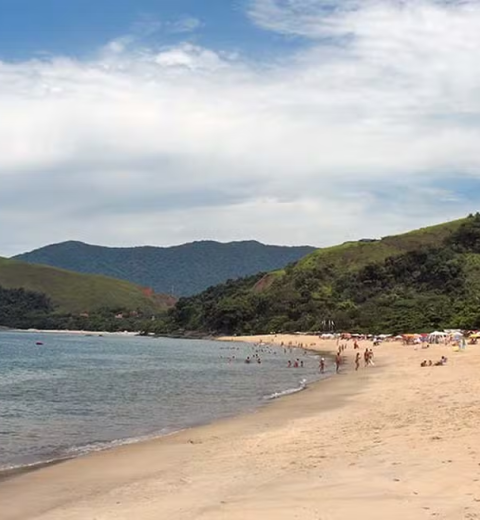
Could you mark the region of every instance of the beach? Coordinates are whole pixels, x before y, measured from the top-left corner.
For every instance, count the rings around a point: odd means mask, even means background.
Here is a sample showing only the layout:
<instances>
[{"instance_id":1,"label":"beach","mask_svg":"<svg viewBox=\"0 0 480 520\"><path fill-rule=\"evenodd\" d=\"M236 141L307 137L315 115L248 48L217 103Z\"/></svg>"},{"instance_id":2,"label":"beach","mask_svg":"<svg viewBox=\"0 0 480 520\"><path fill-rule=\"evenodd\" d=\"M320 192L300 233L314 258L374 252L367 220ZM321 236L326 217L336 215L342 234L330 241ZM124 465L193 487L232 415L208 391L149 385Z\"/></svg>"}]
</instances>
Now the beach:
<instances>
[{"instance_id":1,"label":"beach","mask_svg":"<svg viewBox=\"0 0 480 520\"><path fill-rule=\"evenodd\" d=\"M468 346L465 352L453 352L451 347L436 345L425 350L392 342L374 348L376 365L354 372L354 345L350 342L344 354L348 362L339 375L313 385L300 393L280 399L252 413L187 430L167 437L97 453L21 475L0 483L0 508L2 520L111 520L115 519L228 520L276 519L337 520L356 518L381 519L468 519L480 518L480 377L480 346ZM279 336L273 337L224 338L238 341L300 343L305 347L334 354L337 349L336 341L323 341L311 336ZM445 366L419 368L424 359L438 360L443 354L449 359ZM360 351L371 347L371 342L360 342Z\"/></svg>"}]
</instances>

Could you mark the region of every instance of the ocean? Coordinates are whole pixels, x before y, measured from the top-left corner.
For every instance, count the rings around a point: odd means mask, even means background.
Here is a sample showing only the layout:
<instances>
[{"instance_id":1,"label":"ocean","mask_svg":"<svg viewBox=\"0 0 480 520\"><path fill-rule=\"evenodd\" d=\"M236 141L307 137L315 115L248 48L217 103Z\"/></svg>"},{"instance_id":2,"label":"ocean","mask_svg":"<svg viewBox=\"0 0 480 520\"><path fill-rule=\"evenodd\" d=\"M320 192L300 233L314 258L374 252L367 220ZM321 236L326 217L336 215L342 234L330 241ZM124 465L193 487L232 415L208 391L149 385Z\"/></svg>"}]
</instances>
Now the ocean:
<instances>
[{"instance_id":1,"label":"ocean","mask_svg":"<svg viewBox=\"0 0 480 520\"><path fill-rule=\"evenodd\" d=\"M25 332L0 332L0 471L79 456L89 452L169 434L180 430L252 410L275 398L302 390L308 384L319 379L318 356L298 349L286 352L281 348L209 341L110 335L102 337L77 334L60 334ZM297 358L304 362L304 368L287 368L288 361ZM244 359L257 353L262 363L245 364Z\"/></svg>"}]
</instances>

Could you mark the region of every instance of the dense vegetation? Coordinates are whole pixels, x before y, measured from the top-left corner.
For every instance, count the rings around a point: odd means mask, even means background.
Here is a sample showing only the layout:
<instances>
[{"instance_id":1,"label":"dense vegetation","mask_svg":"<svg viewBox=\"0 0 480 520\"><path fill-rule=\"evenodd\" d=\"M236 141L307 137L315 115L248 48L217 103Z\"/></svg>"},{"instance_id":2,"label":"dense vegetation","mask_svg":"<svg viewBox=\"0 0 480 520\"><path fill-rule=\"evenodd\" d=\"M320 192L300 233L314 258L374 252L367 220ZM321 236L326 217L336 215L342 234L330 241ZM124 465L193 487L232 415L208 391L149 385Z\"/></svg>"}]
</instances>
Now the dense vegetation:
<instances>
[{"instance_id":1,"label":"dense vegetation","mask_svg":"<svg viewBox=\"0 0 480 520\"><path fill-rule=\"evenodd\" d=\"M188 330L200 330L211 333L253 333L307 331L319 331L329 329L379 333L396 333L414 331L427 331L439 328L480 328L480 214L462 220L372 242L363 241L317 251L282 271L225 283L193 297L181 299L165 321L156 324L157 330L165 332Z\"/></svg>"},{"instance_id":2,"label":"dense vegetation","mask_svg":"<svg viewBox=\"0 0 480 520\"><path fill-rule=\"evenodd\" d=\"M108 331L113 332L126 330L131 331L137 331L147 328L152 321L152 316L122 308L110 309L100 309L92 313L75 314L58 312L50 300L46 295L22 289L7 289L0 287L0 327L23 329L35 328L45 330L75 330Z\"/></svg>"},{"instance_id":3,"label":"dense vegetation","mask_svg":"<svg viewBox=\"0 0 480 520\"><path fill-rule=\"evenodd\" d=\"M0 326L18 328L64 329L91 330L141 330L158 317L163 315L168 307L175 303L170 297L158 295L127 282L99 276L84 275L43 266L37 266L10 260L0 259Z\"/></svg>"},{"instance_id":4,"label":"dense vegetation","mask_svg":"<svg viewBox=\"0 0 480 520\"><path fill-rule=\"evenodd\" d=\"M0 326L6 326L20 328L46 316L53 311L53 307L49 299L44 295L30 291L26 291L23 289L5 289L0 286Z\"/></svg>"},{"instance_id":5,"label":"dense vegetation","mask_svg":"<svg viewBox=\"0 0 480 520\"><path fill-rule=\"evenodd\" d=\"M238 278L281 268L290 263L296 261L315 250L311 247L290 247L268 246L254 241L236 242L225 244L209 241L204 241L169 248L149 247L125 248L111 248L89 245L78 242L69 242L48 246L26 254L19 255L16 259L35 264L42 264L83 273L100 274L132 282L153 289L157 292L185 296L201 292L210 286L224 282L229 279Z\"/></svg>"}]
</instances>

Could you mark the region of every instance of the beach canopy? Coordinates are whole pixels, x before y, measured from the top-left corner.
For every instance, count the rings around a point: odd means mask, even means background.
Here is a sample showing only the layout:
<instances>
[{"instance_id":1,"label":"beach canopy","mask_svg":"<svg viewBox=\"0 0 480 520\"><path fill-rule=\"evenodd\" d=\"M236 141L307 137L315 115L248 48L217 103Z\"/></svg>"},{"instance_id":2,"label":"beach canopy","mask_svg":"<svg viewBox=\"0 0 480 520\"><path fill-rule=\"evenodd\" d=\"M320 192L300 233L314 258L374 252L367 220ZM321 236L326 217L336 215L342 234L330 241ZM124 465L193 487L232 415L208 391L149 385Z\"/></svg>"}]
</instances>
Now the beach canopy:
<instances>
[{"instance_id":1,"label":"beach canopy","mask_svg":"<svg viewBox=\"0 0 480 520\"><path fill-rule=\"evenodd\" d=\"M428 336L439 337L444 337L448 335L445 332L435 331Z\"/></svg>"}]
</instances>

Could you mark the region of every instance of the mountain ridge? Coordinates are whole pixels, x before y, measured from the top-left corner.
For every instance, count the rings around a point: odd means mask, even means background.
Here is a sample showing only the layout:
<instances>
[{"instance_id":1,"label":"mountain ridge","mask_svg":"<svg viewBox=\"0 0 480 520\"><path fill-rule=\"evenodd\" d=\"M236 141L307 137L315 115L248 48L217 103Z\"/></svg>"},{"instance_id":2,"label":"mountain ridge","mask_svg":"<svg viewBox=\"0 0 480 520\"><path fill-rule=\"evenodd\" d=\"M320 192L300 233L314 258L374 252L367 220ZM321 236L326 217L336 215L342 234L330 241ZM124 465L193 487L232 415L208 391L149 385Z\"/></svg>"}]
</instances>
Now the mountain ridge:
<instances>
[{"instance_id":1,"label":"mountain ridge","mask_svg":"<svg viewBox=\"0 0 480 520\"><path fill-rule=\"evenodd\" d=\"M282 268L316 249L310 246L286 246L266 245L254 240L229 242L225 243L209 240L204 240L168 247L147 246L125 247L112 247L93 245L78 241L69 241L49 245L12 258L24 262L50 266L88 274L99 274L129 281L138 285L151 287L157 292L186 296L200 292L209 287L228 280Z\"/></svg>"}]
</instances>

